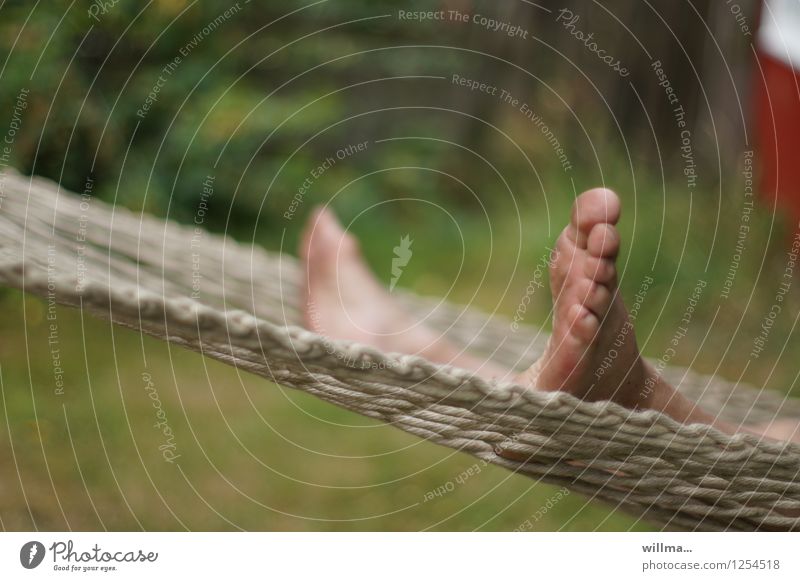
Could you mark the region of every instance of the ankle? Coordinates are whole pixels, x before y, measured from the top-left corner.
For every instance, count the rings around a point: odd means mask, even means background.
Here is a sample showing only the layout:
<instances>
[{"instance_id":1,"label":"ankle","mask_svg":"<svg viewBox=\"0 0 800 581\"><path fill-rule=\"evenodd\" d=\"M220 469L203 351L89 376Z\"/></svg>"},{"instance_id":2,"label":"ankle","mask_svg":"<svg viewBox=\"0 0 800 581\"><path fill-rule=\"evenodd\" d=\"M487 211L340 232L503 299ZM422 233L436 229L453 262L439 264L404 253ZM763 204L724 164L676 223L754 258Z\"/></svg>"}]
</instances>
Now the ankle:
<instances>
[{"instance_id":1,"label":"ankle","mask_svg":"<svg viewBox=\"0 0 800 581\"><path fill-rule=\"evenodd\" d=\"M702 409L698 404L690 400L679 391L661 378L656 372L652 370L655 385L647 401L647 409L652 409L662 413L681 423L688 424L698 423L712 425L725 432L736 433Z\"/></svg>"},{"instance_id":2,"label":"ankle","mask_svg":"<svg viewBox=\"0 0 800 581\"><path fill-rule=\"evenodd\" d=\"M658 373L651 364L639 356L635 365L636 373L631 373L631 378L636 387L628 392L628 407L639 410L653 409L661 412L667 404L671 395L671 387L663 381Z\"/></svg>"}]
</instances>

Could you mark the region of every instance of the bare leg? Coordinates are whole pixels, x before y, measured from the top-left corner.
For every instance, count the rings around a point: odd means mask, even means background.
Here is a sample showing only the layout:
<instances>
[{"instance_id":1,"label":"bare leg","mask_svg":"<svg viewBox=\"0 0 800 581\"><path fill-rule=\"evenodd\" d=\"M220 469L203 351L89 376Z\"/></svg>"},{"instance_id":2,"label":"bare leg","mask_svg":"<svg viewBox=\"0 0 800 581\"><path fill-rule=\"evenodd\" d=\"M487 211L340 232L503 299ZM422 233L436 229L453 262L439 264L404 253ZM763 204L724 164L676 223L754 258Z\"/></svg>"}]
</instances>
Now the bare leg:
<instances>
[{"instance_id":1,"label":"bare leg","mask_svg":"<svg viewBox=\"0 0 800 581\"><path fill-rule=\"evenodd\" d=\"M554 305L553 332L544 355L533 367L517 376L492 362L479 360L461 351L398 307L388 292L375 278L362 259L357 242L343 230L330 211L318 209L310 219L304 234L301 252L306 268L306 322L309 328L323 335L369 344L386 351L420 355L432 361L468 369L485 378L515 381L545 391L565 391L588 401L611 400L633 409L656 409L683 423L705 423L731 434L742 431L775 438L800 440L797 424L778 423L750 428L733 426L704 411L661 378L639 352L628 313L618 293L615 261L620 245L620 238L615 226L620 216L620 201L614 193L605 189L595 189L584 193L576 200L570 222L557 241L550 274ZM595 372L613 344L618 353L614 366L598 376Z\"/></svg>"}]
</instances>

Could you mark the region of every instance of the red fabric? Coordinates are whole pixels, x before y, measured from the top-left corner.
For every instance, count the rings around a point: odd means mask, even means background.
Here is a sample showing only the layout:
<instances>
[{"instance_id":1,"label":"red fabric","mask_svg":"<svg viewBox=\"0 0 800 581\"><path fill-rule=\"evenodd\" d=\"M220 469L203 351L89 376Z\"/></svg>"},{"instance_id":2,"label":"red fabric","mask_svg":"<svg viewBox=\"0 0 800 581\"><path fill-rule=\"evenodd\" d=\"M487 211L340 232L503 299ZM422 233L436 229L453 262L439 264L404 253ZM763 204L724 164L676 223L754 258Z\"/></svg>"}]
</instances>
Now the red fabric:
<instances>
[{"instance_id":1,"label":"red fabric","mask_svg":"<svg viewBox=\"0 0 800 581\"><path fill-rule=\"evenodd\" d=\"M771 202L777 201L778 209L790 212L794 225L800 221L800 74L786 63L761 52L758 58L761 71L756 71L756 142L761 173L760 184L761 195Z\"/></svg>"}]
</instances>

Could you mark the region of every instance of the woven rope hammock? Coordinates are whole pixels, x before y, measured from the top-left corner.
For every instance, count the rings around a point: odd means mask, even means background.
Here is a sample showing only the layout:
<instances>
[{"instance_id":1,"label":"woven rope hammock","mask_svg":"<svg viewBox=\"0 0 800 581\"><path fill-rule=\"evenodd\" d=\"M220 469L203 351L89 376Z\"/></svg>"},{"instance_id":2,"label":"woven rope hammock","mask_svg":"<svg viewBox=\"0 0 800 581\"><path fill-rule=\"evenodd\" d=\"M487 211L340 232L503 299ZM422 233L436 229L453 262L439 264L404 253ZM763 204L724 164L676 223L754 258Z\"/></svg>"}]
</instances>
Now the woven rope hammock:
<instances>
[{"instance_id":1,"label":"woven rope hammock","mask_svg":"<svg viewBox=\"0 0 800 581\"><path fill-rule=\"evenodd\" d=\"M632 412L611 402L587 403L563 393L542 393L514 385L490 383L466 371L431 363L418 357L384 353L362 345L330 340L301 328L299 264L293 258L238 243L229 238L108 205L90 197L67 193L51 182L10 172L0 177L0 283L71 306L257 374L283 386L299 389L339 406L388 423L424 439L468 453L508 469L601 500L666 528L693 530L800 530L800 505L800 445L761 441L750 435L728 436L706 425L682 425L657 412ZM511 333L509 320L407 294L400 299L452 342L479 356L489 356L510 367L527 366L539 356L548 337L534 327ZM731 422L765 422L777 417L800 418L800 402L771 393L670 367L664 375L688 396ZM516 461L495 452L501 448L526 461Z\"/></svg>"}]
</instances>

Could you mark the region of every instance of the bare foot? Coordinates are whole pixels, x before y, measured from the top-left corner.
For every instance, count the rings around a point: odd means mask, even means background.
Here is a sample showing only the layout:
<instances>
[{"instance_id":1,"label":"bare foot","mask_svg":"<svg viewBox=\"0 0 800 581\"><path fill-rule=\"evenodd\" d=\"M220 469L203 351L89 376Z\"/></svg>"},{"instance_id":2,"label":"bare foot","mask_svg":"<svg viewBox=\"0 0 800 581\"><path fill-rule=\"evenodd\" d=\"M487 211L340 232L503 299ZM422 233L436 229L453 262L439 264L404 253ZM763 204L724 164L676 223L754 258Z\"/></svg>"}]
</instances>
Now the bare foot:
<instances>
[{"instance_id":1,"label":"bare foot","mask_svg":"<svg viewBox=\"0 0 800 581\"><path fill-rule=\"evenodd\" d=\"M620 246L620 235L615 227L620 215L620 201L614 192L599 187L581 194L574 204L570 222L557 241L550 267L551 288L554 299L554 320L553 331L544 354L538 362L520 376L519 381L545 391L564 391L587 401L609 400L632 409L656 409L683 423L707 423L731 434L738 430L705 412L663 380L651 365L641 357L627 310L618 292L617 283L616 259ZM613 365L604 366L603 362L613 352Z\"/></svg>"},{"instance_id":2,"label":"bare foot","mask_svg":"<svg viewBox=\"0 0 800 581\"><path fill-rule=\"evenodd\" d=\"M639 353L627 311L617 291L617 275L615 262L620 246L620 237L615 227L620 215L620 200L611 190L593 189L582 194L575 202L570 222L557 241L551 261L550 275L554 306L554 328L543 357L521 377L539 389L550 391L565 391L585 400L612 400L631 408L649 407L653 389L647 389L647 379L653 373ZM613 351L615 355L614 365L601 369L601 362Z\"/></svg>"},{"instance_id":3,"label":"bare foot","mask_svg":"<svg viewBox=\"0 0 800 581\"><path fill-rule=\"evenodd\" d=\"M305 263L306 281L305 320L308 328L320 334L333 338L353 341L372 346L384 351L419 355L437 363L448 364L470 370L488 379L511 377L511 372L488 361L478 359L457 348L401 308L396 301L370 271L362 256L357 242L350 234L346 233L330 210L319 208L313 213L307 224L302 240L301 255Z\"/></svg>"},{"instance_id":4,"label":"bare foot","mask_svg":"<svg viewBox=\"0 0 800 581\"><path fill-rule=\"evenodd\" d=\"M412 354L422 351L437 338L434 334L396 306L394 300L369 270L362 257L357 241L344 230L330 210L318 207L308 221L303 237L301 250L306 272L306 306L305 317L308 328L326 336L367 344L386 351L395 351Z\"/></svg>"}]
</instances>

